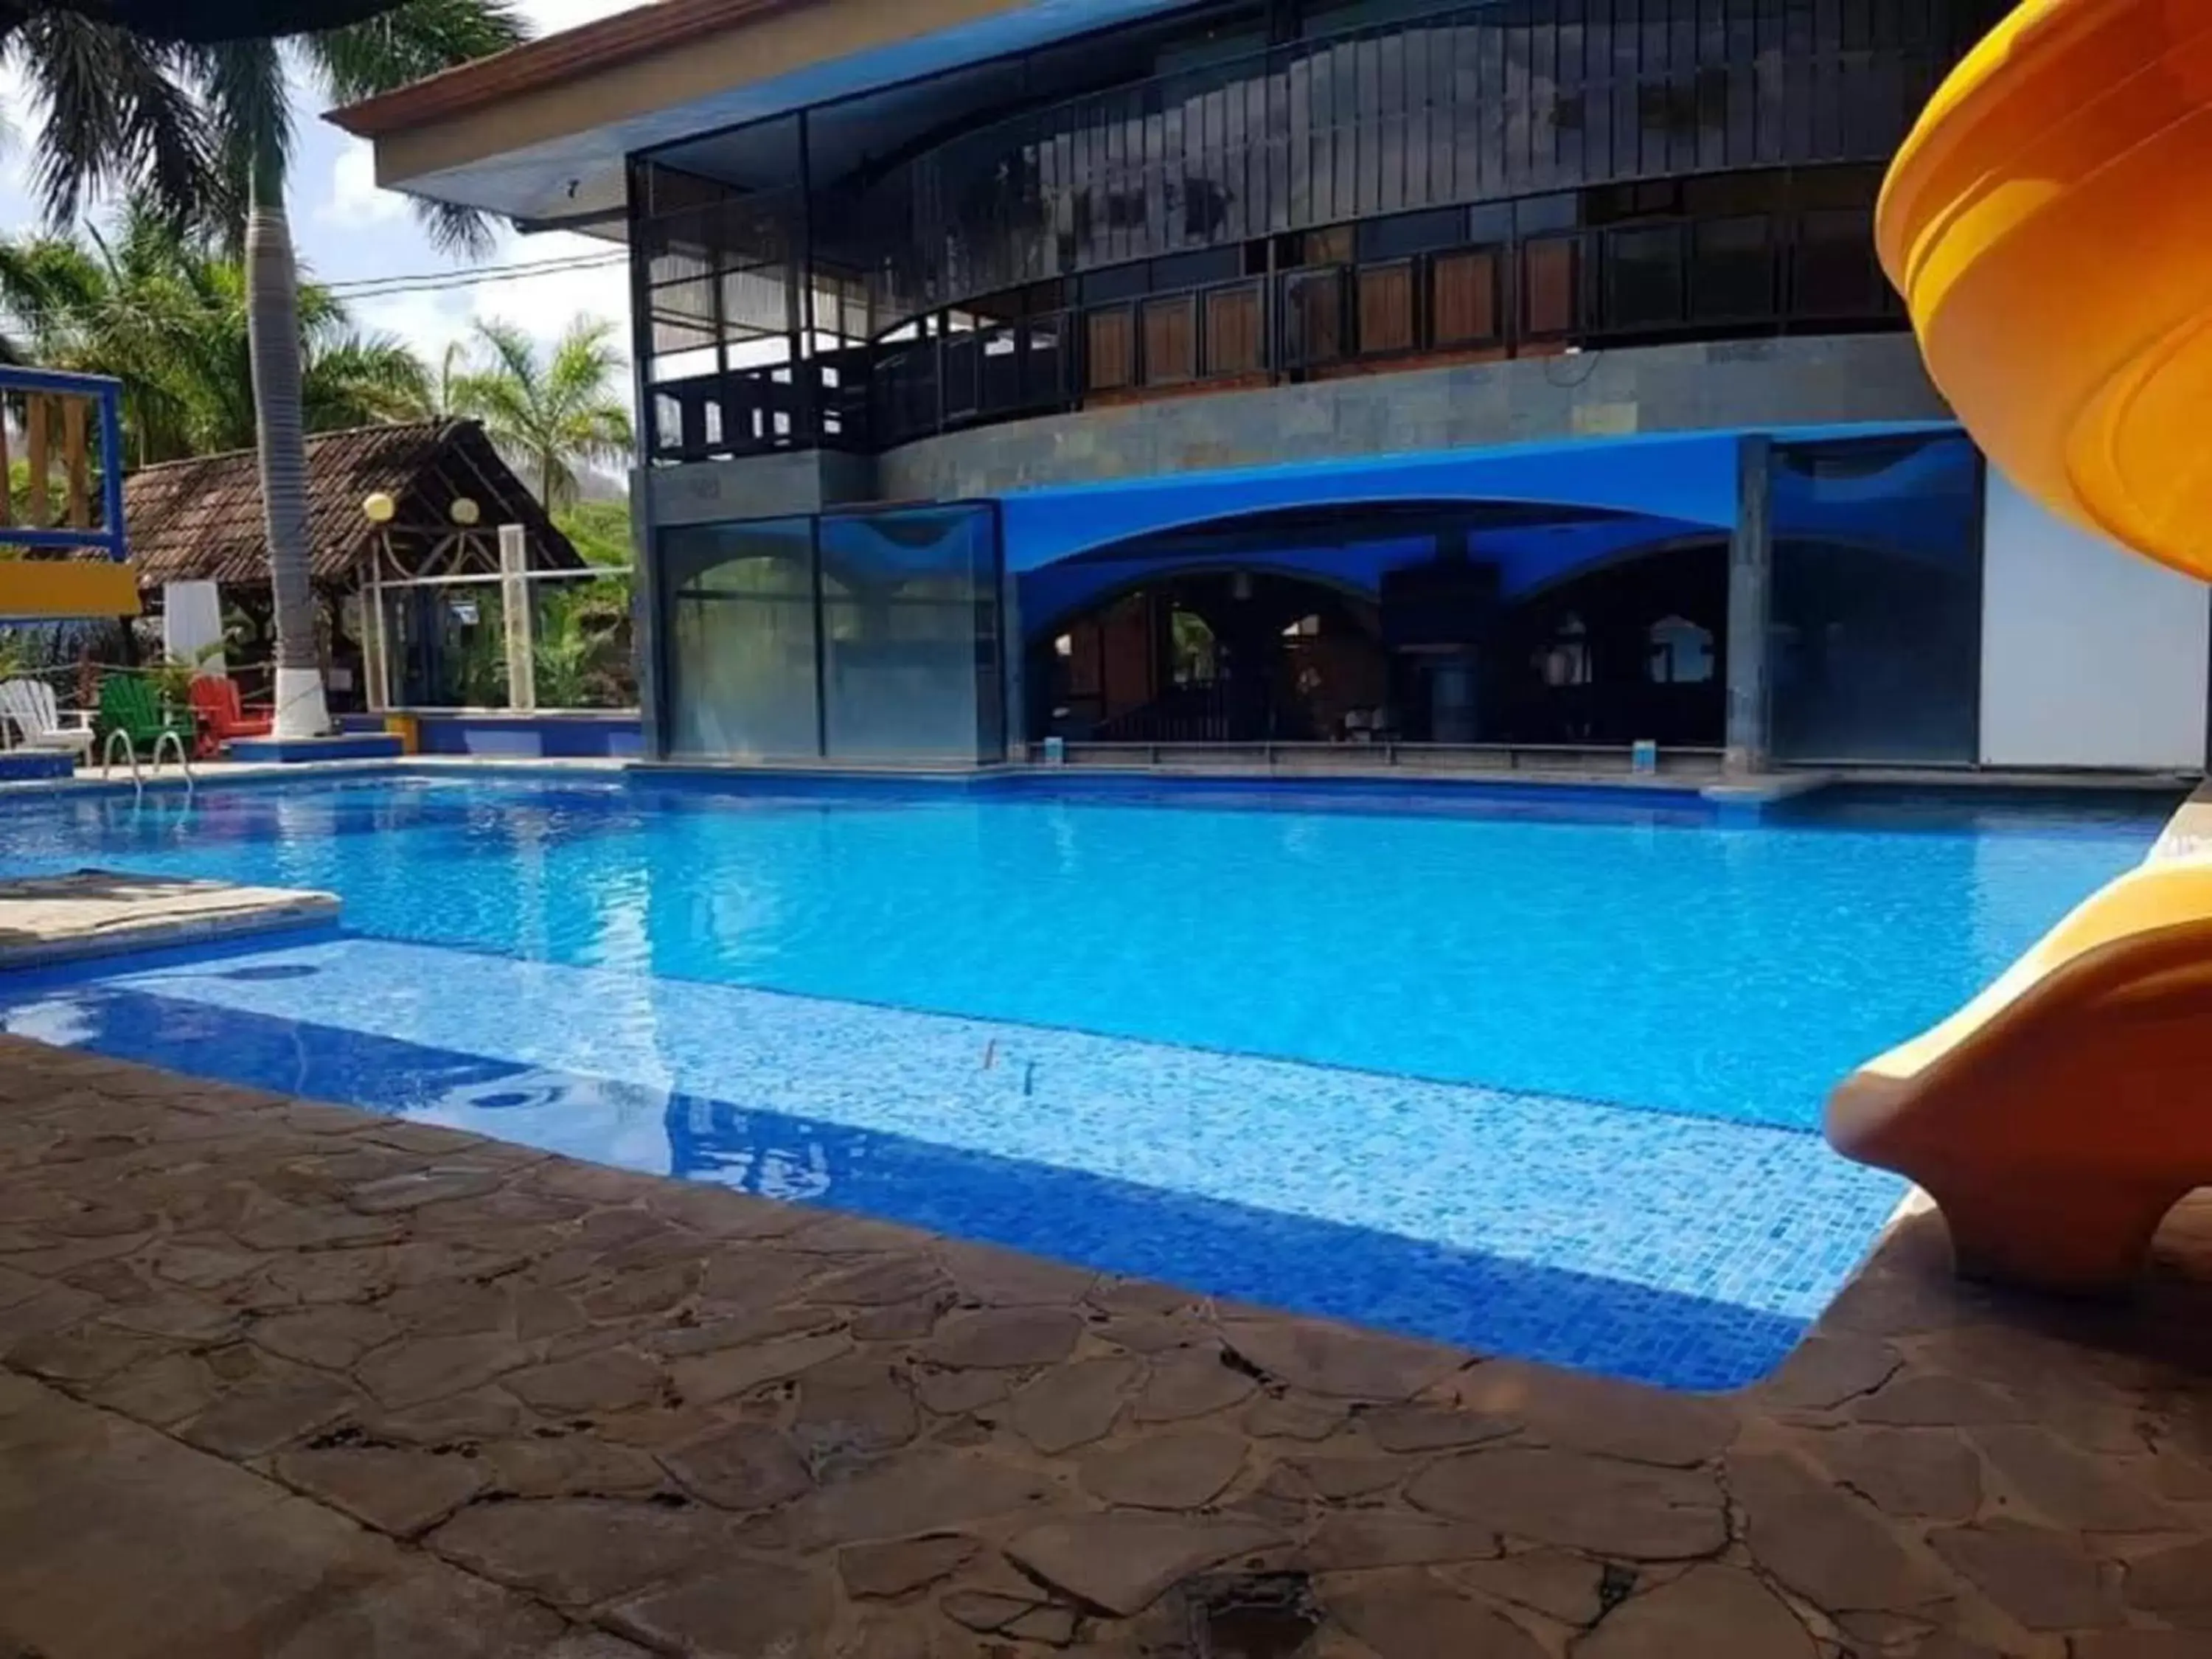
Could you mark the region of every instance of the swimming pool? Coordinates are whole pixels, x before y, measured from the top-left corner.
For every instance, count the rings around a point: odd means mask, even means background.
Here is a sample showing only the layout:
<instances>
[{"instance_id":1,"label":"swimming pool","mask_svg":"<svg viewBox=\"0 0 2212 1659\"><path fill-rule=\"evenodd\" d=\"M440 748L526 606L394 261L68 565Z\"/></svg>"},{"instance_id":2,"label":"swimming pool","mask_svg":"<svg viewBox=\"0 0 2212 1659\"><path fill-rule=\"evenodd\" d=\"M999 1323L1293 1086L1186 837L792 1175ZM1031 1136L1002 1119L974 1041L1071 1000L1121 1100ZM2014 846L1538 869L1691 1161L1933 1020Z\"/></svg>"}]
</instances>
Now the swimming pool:
<instances>
[{"instance_id":1,"label":"swimming pool","mask_svg":"<svg viewBox=\"0 0 2212 1659\"><path fill-rule=\"evenodd\" d=\"M1739 1384L1775 1364L1863 1255L1902 1187L1832 1158L1814 1133L1825 1090L1854 1063L1958 1006L2077 899L2142 855L2166 805L2045 807L1846 795L1739 823L1685 798L1014 781L1001 787L441 775L207 788L196 803L82 794L0 808L0 860L10 874L99 865L331 889L344 898L343 930L223 950L124 958L0 981L8 1029L201 1073L405 1113L593 1158L860 1211L1210 1291L1680 1386Z\"/></svg>"}]
</instances>

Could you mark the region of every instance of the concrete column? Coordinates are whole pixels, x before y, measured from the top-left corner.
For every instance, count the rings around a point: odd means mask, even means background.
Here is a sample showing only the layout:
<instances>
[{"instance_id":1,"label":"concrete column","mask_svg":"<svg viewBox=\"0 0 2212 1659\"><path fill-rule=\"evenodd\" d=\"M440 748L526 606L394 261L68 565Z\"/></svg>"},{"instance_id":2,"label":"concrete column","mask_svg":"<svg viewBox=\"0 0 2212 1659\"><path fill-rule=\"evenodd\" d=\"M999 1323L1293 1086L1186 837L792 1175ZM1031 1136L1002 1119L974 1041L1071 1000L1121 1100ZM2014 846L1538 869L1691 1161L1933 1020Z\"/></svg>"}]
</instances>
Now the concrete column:
<instances>
[{"instance_id":1,"label":"concrete column","mask_svg":"<svg viewBox=\"0 0 2212 1659\"><path fill-rule=\"evenodd\" d=\"M1733 775L1762 772L1769 769L1771 693L1768 659L1772 559L1769 504L1771 438L1757 434L1740 440L1738 517L1730 544L1728 605L1725 768Z\"/></svg>"},{"instance_id":2,"label":"concrete column","mask_svg":"<svg viewBox=\"0 0 2212 1659\"><path fill-rule=\"evenodd\" d=\"M526 532L520 524L501 525L497 531L506 657L508 674L508 707L515 712L533 713L537 706L534 678L534 618L531 586L523 577L527 567Z\"/></svg>"},{"instance_id":3,"label":"concrete column","mask_svg":"<svg viewBox=\"0 0 2212 1659\"><path fill-rule=\"evenodd\" d=\"M1019 577L1015 572L1002 569L1000 582L998 626L1001 656L1000 689L1003 747L998 754L982 753L982 760L1026 759L1026 743L1032 735L1027 729L1028 708L1026 699L1026 639L1020 604Z\"/></svg>"},{"instance_id":4,"label":"concrete column","mask_svg":"<svg viewBox=\"0 0 2212 1659\"><path fill-rule=\"evenodd\" d=\"M631 470L629 498L631 510L633 641L641 728L641 754L649 760L665 759L666 751L660 712L661 690L659 665L658 562L650 469L641 467Z\"/></svg>"}]
</instances>

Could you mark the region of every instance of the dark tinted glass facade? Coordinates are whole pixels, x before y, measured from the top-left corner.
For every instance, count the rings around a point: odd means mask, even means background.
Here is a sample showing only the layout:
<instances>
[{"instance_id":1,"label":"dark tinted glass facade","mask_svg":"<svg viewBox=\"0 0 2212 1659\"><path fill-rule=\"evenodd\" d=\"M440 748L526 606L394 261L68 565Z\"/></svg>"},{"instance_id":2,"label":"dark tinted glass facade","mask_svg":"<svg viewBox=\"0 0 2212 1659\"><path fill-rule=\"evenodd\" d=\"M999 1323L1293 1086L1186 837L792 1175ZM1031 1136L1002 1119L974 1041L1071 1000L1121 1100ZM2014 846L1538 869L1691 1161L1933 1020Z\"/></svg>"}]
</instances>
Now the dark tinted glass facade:
<instances>
[{"instance_id":1,"label":"dark tinted glass facade","mask_svg":"<svg viewBox=\"0 0 2212 1659\"><path fill-rule=\"evenodd\" d=\"M667 528L659 534L663 663L662 752L678 758L933 760L970 763L998 757L1004 750L1000 555L995 515L988 507L957 504Z\"/></svg>"},{"instance_id":2,"label":"dark tinted glass facade","mask_svg":"<svg viewBox=\"0 0 2212 1659\"><path fill-rule=\"evenodd\" d=\"M1775 447L1770 475L1771 744L1777 758L1791 762L1972 763L1978 754L1984 461L1970 441L1956 434Z\"/></svg>"},{"instance_id":3,"label":"dark tinted glass facade","mask_svg":"<svg viewBox=\"0 0 2212 1659\"><path fill-rule=\"evenodd\" d=\"M640 160L632 181L643 356L667 394L654 407L654 452L666 459L817 442L870 448L952 426L1190 381L1306 374L1346 357L1559 349L1566 344L1899 325L1871 255L1869 219L1881 167L1942 74L2005 8L2001 0L1520 0L1427 12L1366 0L1358 5L1212 5L667 149Z\"/></svg>"}]
</instances>

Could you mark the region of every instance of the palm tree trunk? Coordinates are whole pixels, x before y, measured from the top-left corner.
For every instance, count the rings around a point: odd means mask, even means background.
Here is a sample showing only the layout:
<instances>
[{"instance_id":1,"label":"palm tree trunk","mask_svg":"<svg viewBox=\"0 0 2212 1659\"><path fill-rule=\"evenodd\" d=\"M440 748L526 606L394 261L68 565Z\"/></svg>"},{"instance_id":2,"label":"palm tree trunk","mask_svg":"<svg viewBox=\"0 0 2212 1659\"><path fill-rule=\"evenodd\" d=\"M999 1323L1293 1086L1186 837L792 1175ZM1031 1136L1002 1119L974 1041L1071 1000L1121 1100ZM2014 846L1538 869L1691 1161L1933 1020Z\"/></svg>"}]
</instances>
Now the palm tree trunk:
<instances>
[{"instance_id":1,"label":"palm tree trunk","mask_svg":"<svg viewBox=\"0 0 2212 1659\"><path fill-rule=\"evenodd\" d=\"M319 662L309 537L309 511L302 412L301 332L298 318L295 258L283 200L282 172L257 166L246 241L246 296L252 386L257 412L258 468L270 572L275 624L275 735L280 738L321 735L330 726Z\"/></svg>"}]
</instances>

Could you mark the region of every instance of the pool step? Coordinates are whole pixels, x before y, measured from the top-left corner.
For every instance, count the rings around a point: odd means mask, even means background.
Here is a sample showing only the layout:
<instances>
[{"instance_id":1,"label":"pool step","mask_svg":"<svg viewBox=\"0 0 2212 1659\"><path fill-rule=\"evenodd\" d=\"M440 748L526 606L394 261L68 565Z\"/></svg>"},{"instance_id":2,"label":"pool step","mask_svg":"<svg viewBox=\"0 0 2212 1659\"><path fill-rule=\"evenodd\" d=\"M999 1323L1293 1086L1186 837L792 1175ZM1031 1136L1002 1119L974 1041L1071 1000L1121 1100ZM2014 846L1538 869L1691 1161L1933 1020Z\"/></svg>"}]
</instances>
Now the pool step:
<instances>
[{"instance_id":1,"label":"pool step","mask_svg":"<svg viewBox=\"0 0 2212 1659\"><path fill-rule=\"evenodd\" d=\"M70 873L0 880L0 970L328 924L339 915L339 900L330 893L85 869Z\"/></svg>"}]
</instances>

